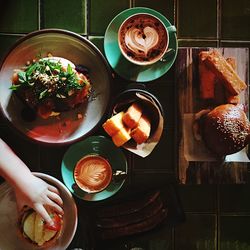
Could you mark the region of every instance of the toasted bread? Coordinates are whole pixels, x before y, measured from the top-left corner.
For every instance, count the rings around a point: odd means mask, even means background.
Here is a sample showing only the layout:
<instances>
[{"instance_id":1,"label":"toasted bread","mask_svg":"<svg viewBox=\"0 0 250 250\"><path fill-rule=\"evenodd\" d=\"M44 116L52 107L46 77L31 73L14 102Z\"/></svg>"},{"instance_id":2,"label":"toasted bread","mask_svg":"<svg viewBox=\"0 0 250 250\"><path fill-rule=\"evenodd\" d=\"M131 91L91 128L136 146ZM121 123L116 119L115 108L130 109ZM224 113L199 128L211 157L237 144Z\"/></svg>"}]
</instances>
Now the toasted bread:
<instances>
[{"instance_id":1,"label":"toasted bread","mask_svg":"<svg viewBox=\"0 0 250 250\"><path fill-rule=\"evenodd\" d=\"M239 93L238 95L234 95L230 94L227 90L226 95L227 104L228 103L235 104L239 104L240 102L240 97ZM236 59L232 57L228 57L230 58L226 58L226 61L231 65L234 70L236 70L237 65L236 64Z\"/></svg>"},{"instance_id":2,"label":"toasted bread","mask_svg":"<svg viewBox=\"0 0 250 250\"><path fill-rule=\"evenodd\" d=\"M150 134L151 126L149 119L143 114L140 119L137 127L132 130L131 133L131 137L139 144L141 144L147 140Z\"/></svg>"},{"instance_id":3,"label":"toasted bread","mask_svg":"<svg viewBox=\"0 0 250 250\"><path fill-rule=\"evenodd\" d=\"M107 133L108 134L111 136L115 135L119 130L123 128L123 123L122 119L124 114L124 112L122 111L108 119L102 126Z\"/></svg>"},{"instance_id":4,"label":"toasted bread","mask_svg":"<svg viewBox=\"0 0 250 250\"><path fill-rule=\"evenodd\" d=\"M142 113L142 109L140 105L136 103L131 104L125 113L122 119L125 125L130 128L132 129L137 126L138 123L140 118L141 118Z\"/></svg>"},{"instance_id":5,"label":"toasted bread","mask_svg":"<svg viewBox=\"0 0 250 250\"><path fill-rule=\"evenodd\" d=\"M233 95L237 95L242 91L247 88L247 86L245 82L243 82L233 68L220 53L216 50L213 50L209 52L209 54L204 61L206 64L213 72L219 79L221 79L224 84L226 89Z\"/></svg>"},{"instance_id":6,"label":"toasted bread","mask_svg":"<svg viewBox=\"0 0 250 250\"><path fill-rule=\"evenodd\" d=\"M208 68L204 62L204 61L209 54L209 52L207 51L201 51L199 55L199 69L200 87L200 97L203 99L214 99L215 97L215 74Z\"/></svg>"},{"instance_id":7,"label":"toasted bread","mask_svg":"<svg viewBox=\"0 0 250 250\"><path fill-rule=\"evenodd\" d=\"M120 147L121 146L131 139L130 133L131 129L130 128L126 128L124 125L116 134L112 136L112 140L117 147Z\"/></svg>"}]
</instances>

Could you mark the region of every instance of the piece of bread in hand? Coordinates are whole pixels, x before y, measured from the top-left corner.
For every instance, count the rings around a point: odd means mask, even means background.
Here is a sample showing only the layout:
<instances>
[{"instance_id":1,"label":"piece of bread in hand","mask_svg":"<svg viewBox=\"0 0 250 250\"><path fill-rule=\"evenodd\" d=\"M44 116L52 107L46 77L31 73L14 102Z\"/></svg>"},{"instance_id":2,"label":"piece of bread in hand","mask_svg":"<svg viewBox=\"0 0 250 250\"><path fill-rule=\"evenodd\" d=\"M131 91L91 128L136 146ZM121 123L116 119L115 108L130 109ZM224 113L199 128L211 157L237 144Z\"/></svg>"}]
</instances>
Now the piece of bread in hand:
<instances>
[{"instance_id":1,"label":"piece of bread in hand","mask_svg":"<svg viewBox=\"0 0 250 250\"><path fill-rule=\"evenodd\" d=\"M141 106L137 103L132 103L134 104L130 105L126 112L124 114L122 119L125 125L130 128L132 129L137 126L138 122L142 115L142 110Z\"/></svg>"},{"instance_id":2,"label":"piece of bread in hand","mask_svg":"<svg viewBox=\"0 0 250 250\"><path fill-rule=\"evenodd\" d=\"M233 95L237 95L242 91L246 89L247 87L246 83L242 81L238 75L233 68L219 52L218 50L213 50L209 52L209 54L204 61L206 64L213 72L223 83L226 89Z\"/></svg>"},{"instance_id":3,"label":"piece of bread in hand","mask_svg":"<svg viewBox=\"0 0 250 250\"><path fill-rule=\"evenodd\" d=\"M116 134L112 136L112 140L117 147L120 147L121 146L131 139L130 133L131 129L124 126L116 133Z\"/></svg>"},{"instance_id":4,"label":"piece of bread in hand","mask_svg":"<svg viewBox=\"0 0 250 250\"><path fill-rule=\"evenodd\" d=\"M143 114L140 119L138 123L138 126L131 131L131 137L137 142L135 143L141 144L146 141L149 137L151 129L151 126L150 121L147 116Z\"/></svg>"},{"instance_id":5,"label":"piece of bread in hand","mask_svg":"<svg viewBox=\"0 0 250 250\"><path fill-rule=\"evenodd\" d=\"M124 113L125 112L121 111L107 120L102 126L105 131L112 137L114 135L121 129L124 127L122 119L124 115Z\"/></svg>"}]
</instances>

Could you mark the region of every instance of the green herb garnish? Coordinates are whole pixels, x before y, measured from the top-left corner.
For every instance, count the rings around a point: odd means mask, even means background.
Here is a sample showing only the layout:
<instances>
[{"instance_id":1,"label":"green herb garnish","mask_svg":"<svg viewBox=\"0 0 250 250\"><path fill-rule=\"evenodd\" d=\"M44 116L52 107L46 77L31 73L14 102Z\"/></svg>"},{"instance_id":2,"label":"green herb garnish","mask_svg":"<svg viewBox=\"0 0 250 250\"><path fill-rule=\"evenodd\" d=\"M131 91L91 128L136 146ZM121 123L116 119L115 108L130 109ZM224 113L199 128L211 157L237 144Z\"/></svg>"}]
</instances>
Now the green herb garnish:
<instances>
[{"instance_id":1,"label":"green herb garnish","mask_svg":"<svg viewBox=\"0 0 250 250\"><path fill-rule=\"evenodd\" d=\"M85 81L83 84L80 84L77 75L69 63L67 67L66 71L60 62L48 59L41 59L29 65L24 71L18 71L18 80L19 84L14 84L9 88L15 91L21 88L34 88L34 92L37 96L37 99L42 100L49 97L60 98L64 97L66 98L68 97L77 90L81 90L85 85Z\"/></svg>"}]
</instances>

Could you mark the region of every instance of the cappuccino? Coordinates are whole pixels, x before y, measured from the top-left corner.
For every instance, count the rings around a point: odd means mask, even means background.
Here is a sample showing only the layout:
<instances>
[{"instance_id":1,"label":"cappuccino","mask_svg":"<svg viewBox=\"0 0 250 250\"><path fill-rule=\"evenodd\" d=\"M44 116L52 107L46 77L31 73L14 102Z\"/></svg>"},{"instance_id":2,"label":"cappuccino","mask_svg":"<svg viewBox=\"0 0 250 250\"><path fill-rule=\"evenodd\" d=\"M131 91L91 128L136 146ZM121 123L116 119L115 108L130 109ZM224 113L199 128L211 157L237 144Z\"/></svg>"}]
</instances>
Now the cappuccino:
<instances>
[{"instance_id":1,"label":"cappuccino","mask_svg":"<svg viewBox=\"0 0 250 250\"><path fill-rule=\"evenodd\" d=\"M144 65L151 64L159 60L165 53L167 49L168 45L168 33L165 27L161 21L157 18L149 14L137 14L130 17L124 21L119 30L118 35L118 40L120 49L123 55L130 61L135 64Z\"/></svg>"},{"instance_id":2,"label":"cappuccino","mask_svg":"<svg viewBox=\"0 0 250 250\"><path fill-rule=\"evenodd\" d=\"M90 193L99 192L103 190L108 186L111 181L112 177L112 170L111 166L108 161L104 158L98 155L87 155L78 161L75 167L74 171L74 175L75 181L79 188L86 192Z\"/></svg>"}]
</instances>

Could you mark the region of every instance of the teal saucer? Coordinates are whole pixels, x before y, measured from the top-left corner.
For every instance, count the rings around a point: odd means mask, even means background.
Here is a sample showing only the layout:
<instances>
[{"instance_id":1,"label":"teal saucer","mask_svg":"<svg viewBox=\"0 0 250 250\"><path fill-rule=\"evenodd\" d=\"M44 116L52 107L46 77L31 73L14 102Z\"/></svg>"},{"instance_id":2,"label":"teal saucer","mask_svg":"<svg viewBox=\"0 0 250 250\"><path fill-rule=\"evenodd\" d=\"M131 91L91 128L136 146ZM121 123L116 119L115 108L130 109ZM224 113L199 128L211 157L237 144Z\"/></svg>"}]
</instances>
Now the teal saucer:
<instances>
[{"instance_id":1,"label":"teal saucer","mask_svg":"<svg viewBox=\"0 0 250 250\"><path fill-rule=\"evenodd\" d=\"M87 193L78 188L76 185L73 174L76 163L83 157L90 154L97 154L103 157L108 160L114 172L118 170L122 171L127 173L127 163L126 158L121 150L114 145L112 141L103 136L92 136L80 142L73 144L66 152L63 158L61 166L61 171L63 180L68 189L76 196L81 199L88 201L98 201L106 199L112 196L118 192L124 183L126 179L112 180L106 189L100 192L94 193Z\"/></svg>"},{"instance_id":2,"label":"teal saucer","mask_svg":"<svg viewBox=\"0 0 250 250\"><path fill-rule=\"evenodd\" d=\"M148 13L154 15L160 19L167 27L173 25L163 15L156 11L152 9L141 7L134 7L126 10L117 15L110 23L106 30L104 40L104 49L106 57L109 63L116 73L127 80L139 82L146 82L154 80L160 77L164 74L170 69L174 62L176 58L178 50L178 46L176 34L177 33L173 32L169 33L169 49L173 49L175 52L168 56L168 60L163 62L159 61L152 65L146 66L142 66L136 65L126 60L120 51L118 42L118 38L117 34L120 26L126 18L134 14L139 13Z\"/></svg>"}]
</instances>

